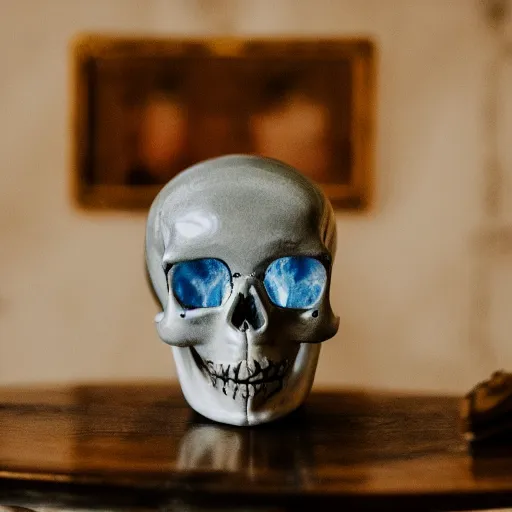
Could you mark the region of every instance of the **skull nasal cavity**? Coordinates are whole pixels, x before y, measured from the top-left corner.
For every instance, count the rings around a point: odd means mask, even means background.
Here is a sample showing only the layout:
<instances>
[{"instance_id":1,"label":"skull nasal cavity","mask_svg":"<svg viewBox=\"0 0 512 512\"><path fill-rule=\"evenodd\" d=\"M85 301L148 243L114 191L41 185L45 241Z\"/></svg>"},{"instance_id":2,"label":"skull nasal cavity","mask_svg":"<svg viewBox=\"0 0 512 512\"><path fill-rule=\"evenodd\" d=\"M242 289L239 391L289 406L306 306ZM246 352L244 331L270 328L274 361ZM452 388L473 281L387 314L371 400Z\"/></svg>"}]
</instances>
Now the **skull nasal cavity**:
<instances>
[{"instance_id":1,"label":"skull nasal cavity","mask_svg":"<svg viewBox=\"0 0 512 512\"><path fill-rule=\"evenodd\" d=\"M253 330L257 330L263 325L264 319L260 312L259 312L253 296L249 294L246 298L242 293L239 292L236 305L232 315L231 322L233 326L243 332L245 332L250 326Z\"/></svg>"}]
</instances>

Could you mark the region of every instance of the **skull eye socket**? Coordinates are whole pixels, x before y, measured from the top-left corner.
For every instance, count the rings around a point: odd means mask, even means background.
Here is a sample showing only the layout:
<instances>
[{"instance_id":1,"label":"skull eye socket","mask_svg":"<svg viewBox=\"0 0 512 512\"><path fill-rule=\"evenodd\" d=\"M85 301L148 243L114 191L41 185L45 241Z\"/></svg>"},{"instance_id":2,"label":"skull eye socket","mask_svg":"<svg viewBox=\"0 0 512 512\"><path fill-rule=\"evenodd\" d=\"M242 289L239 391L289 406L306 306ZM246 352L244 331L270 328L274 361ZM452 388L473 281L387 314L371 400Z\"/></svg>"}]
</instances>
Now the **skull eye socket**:
<instances>
[{"instance_id":1,"label":"skull eye socket","mask_svg":"<svg viewBox=\"0 0 512 512\"><path fill-rule=\"evenodd\" d=\"M174 295L183 307L190 308L207 308L220 306L229 297L232 287L230 270L221 260L211 258L203 259L179 262L172 266L171 284Z\"/></svg>"},{"instance_id":2,"label":"skull eye socket","mask_svg":"<svg viewBox=\"0 0 512 512\"><path fill-rule=\"evenodd\" d=\"M297 257L283 257L272 262L267 269L264 280L264 285L270 299L275 305L286 308L301 309L311 308L320 298L325 287L327 279L326 269L322 263L315 258L299 256Z\"/></svg>"}]
</instances>

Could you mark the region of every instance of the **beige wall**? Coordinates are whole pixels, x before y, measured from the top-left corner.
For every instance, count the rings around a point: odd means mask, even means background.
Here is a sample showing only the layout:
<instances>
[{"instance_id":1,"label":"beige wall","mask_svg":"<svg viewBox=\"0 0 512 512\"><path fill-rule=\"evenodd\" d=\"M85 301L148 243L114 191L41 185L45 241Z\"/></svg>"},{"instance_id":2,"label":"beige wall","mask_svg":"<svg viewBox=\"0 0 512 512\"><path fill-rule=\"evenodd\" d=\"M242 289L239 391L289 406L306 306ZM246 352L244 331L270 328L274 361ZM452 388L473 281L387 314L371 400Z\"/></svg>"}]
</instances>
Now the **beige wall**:
<instances>
[{"instance_id":1,"label":"beige wall","mask_svg":"<svg viewBox=\"0 0 512 512\"><path fill-rule=\"evenodd\" d=\"M512 217L512 154L506 143L512 136L512 67L509 58L493 70L497 48L496 37L486 20L482 2L467 0L273 0L181 1L89 0L1 0L0 34L0 383L163 377L175 376L170 349L158 340L151 320L157 311L143 276L143 247L144 215L82 212L73 207L69 192L69 72L66 45L80 31L138 32L168 34L250 34L369 35L379 46L376 169L377 205L368 215L338 214L339 252L334 273L333 304L342 318L339 336L325 343L317 378L317 385L363 385L415 389L464 390L498 366L512 369L511 303L512 295L512 260L505 254L484 258L475 240L488 225L483 208L484 188L493 139L487 120L489 101L499 96L498 163L506 171L502 220Z\"/></svg>"}]
</instances>

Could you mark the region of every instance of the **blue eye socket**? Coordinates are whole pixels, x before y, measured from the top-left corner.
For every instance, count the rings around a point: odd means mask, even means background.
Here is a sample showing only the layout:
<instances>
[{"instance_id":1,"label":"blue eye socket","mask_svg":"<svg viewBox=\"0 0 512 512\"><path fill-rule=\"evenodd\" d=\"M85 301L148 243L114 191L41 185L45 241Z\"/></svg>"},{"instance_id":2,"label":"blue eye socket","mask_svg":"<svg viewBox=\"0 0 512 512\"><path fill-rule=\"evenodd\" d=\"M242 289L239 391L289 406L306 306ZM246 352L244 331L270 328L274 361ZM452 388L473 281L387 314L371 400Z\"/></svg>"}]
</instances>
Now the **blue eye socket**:
<instances>
[{"instance_id":1,"label":"blue eye socket","mask_svg":"<svg viewBox=\"0 0 512 512\"><path fill-rule=\"evenodd\" d=\"M278 259L271 263L267 269L264 280L264 285L271 301L278 306L287 308L302 309L307 309L313 306L319 299L324 289L327 277L325 267L316 259L309 257L284 257Z\"/></svg>"},{"instance_id":2,"label":"blue eye socket","mask_svg":"<svg viewBox=\"0 0 512 512\"><path fill-rule=\"evenodd\" d=\"M172 289L175 296L182 305L187 308L203 308L220 306L227 298L230 294L232 289L230 271L224 263L216 259L209 258L204 259L181 262L175 264L172 268Z\"/></svg>"}]
</instances>

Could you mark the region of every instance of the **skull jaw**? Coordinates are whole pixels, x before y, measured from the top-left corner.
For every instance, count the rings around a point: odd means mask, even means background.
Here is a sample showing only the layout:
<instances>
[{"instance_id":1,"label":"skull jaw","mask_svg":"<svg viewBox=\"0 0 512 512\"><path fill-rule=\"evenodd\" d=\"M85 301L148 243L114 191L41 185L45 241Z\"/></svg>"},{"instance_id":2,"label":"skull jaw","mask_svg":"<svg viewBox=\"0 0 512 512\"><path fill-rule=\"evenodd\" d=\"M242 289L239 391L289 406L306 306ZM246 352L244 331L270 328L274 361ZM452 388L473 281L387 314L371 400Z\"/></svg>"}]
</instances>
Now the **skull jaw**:
<instances>
[{"instance_id":1,"label":"skull jaw","mask_svg":"<svg viewBox=\"0 0 512 512\"><path fill-rule=\"evenodd\" d=\"M231 393L224 394L221 386L215 387L207 374L197 363L190 348L186 347L172 347L179 380L185 398L191 407L200 414L214 421L237 426L247 426L270 422L286 415L300 406L306 398L312 386L320 351L320 344L313 344L301 343L295 358L291 363L283 380L281 388L277 387L274 393L267 396L259 395L246 397L241 393L234 398Z\"/></svg>"}]
</instances>

